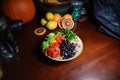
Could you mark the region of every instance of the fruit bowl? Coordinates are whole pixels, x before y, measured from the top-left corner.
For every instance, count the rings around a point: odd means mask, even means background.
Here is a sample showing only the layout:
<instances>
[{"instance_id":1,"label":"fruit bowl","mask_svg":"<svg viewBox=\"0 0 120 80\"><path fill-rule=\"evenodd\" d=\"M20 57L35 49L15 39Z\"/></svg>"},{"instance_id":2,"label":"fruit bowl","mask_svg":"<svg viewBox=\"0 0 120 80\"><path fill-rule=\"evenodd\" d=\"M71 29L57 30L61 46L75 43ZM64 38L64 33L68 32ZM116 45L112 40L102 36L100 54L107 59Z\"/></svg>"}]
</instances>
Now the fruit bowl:
<instances>
[{"instance_id":1,"label":"fruit bowl","mask_svg":"<svg viewBox=\"0 0 120 80\"><path fill-rule=\"evenodd\" d=\"M40 2L40 0L35 0L36 4L39 8L41 10L44 12L48 12L59 13L62 15L69 11L69 8L70 10L72 0L61 0L58 2L54 3Z\"/></svg>"},{"instance_id":2,"label":"fruit bowl","mask_svg":"<svg viewBox=\"0 0 120 80\"><path fill-rule=\"evenodd\" d=\"M62 30L57 32L51 33L50 32L44 40L43 40L42 44L42 48L44 55L53 60L58 61L69 61L74 59L80 55L83 49L83 44L81 39L74 33L70 30L68 29L64 29Z\"/></svg>"}]
</instances>

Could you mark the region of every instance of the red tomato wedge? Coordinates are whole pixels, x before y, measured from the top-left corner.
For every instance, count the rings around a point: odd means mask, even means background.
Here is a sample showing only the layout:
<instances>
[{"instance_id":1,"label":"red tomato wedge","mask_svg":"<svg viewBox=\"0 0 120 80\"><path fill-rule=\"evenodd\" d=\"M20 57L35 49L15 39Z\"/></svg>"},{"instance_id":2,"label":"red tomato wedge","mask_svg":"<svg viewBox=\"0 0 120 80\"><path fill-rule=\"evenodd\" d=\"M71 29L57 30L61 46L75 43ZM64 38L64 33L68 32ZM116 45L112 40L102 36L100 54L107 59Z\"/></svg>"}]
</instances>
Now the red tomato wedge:
<instances>
[{"instance_id":1,"label":"red tomato wedge","mask_svg":"<svg viewBox=\"0 0 120 80\"><path fill-rule=\"evenodd\" d=\"M60 48L58 47L60 47L59 43L55 42L57 43L50 43L49 46L50 47L45 50L45 54L46 54L51 57L54 58L60 57Z\"/></svg>"},{"instance_id":2,"label":"red tomato wedge","mask_svg":"<svg viewBox=\"0 0 120 80\"><path fill-rule=\"evenodd\" d=\"M59 33L55 39L59 42L57 43L61 43L65 38L66 37L60 34Z\"/></svg>"}]
</instances>

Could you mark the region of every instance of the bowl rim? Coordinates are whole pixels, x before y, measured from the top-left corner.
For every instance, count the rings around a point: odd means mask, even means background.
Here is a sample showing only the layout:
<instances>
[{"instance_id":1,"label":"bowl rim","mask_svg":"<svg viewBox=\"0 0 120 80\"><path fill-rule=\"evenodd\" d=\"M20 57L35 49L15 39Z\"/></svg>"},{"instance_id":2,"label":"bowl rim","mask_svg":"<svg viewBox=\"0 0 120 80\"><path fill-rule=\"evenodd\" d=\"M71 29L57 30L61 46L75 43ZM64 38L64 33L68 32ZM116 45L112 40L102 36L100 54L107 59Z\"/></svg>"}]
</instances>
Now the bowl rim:
<instances>
[{"instance_id":1,"label":"bowl rim","mask_svg":"<svg viewBox=\"0 0 120 80\"><path fill-rule=\"evenodd\" d=\"M53 58L45 54L44 55L50 59L56 61L65 62L66 61L70 61L76 58L82 53L83 49L83 43L82 39L78 36L77 35L79 45L80 47L78 50L78 51L73 57L66 59ZM43 53L44 53L44 52L43 51Z\"/></svg>"},{"instance_id":2,"label":"bowl rim","mask_svg":"<svg viewBox=\"0 0 120 80\"><path fill-rule=\"evenodd\" d=\"M73 0L67 0L62 2L52 3L47 3L41 2L38 0L34 0L37 2L41 4L48 5L63 5L69 3L73 2L71 1Z\"/></svg>"}]
</instances>

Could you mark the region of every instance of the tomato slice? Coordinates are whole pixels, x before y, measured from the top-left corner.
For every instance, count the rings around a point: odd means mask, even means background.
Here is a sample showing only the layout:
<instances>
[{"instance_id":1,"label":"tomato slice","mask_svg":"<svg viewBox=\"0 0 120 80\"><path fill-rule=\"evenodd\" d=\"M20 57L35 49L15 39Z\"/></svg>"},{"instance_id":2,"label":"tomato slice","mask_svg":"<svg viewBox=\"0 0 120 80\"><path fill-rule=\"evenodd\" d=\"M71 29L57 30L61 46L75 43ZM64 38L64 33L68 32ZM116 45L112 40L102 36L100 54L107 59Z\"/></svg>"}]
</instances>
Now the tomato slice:
<instances>
[{"instance_id":1,"label":"tomato slice","mask_svg":"<svg viewBox=\"0 0 120 80\"><path fill-rule=\"evenodd\" d=\"M45 55L46 54L51 57L54 58L60 57L60 47L59 49L60 45L60 44L56 42L57 43L50 43L49 48L48 47L45 51Z\"/></svg>"},{"instance_id":2,"label":"tomato slice","mask_svg":"<svg viewBox=\"0 0 120 80\"><path fill-rule=\"evenodd\" d=\"M56 38L55 39L59 42L57 43L61 43L65 38L65 36L58 34Z\"/></svg>"}]
</instances>

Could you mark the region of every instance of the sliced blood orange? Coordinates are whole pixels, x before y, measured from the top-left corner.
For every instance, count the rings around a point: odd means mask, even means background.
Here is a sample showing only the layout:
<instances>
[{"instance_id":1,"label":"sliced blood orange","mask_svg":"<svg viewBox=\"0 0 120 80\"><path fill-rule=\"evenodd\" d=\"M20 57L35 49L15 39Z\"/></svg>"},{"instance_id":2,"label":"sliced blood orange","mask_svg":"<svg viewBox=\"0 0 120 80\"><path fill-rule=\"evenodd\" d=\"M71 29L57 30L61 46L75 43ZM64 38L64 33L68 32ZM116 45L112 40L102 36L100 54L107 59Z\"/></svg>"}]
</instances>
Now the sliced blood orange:
<instances>
[{"instance_id":1,"label":"sliced blood orange","mask_svg":"<svg viewBox=\"0 0 120 80\"><path fill-rule=\"evenodd\" d=\"M62 25L62 21L66 18L62 18L58 20L58 26L62 29L63 29Z\"/></svg>"},{"instance_id":2,"label":"sliced blood orange","mask_svg":"<svg viewBox=\"0 0 120 80\"><path fill-rule=\"evenodd\" d=\"M72 19L68 18L64 18L62 21L62 27L63 29L67 28L72 29L74 26L74 21Z\"/></svg>"},{"instance_id":3,"label":"sliced blood orange","mask_svg":"<svg viewBox=\"0 0 120 80\"><path fill-rule=\"evenodd\" d=\"M38 35L43 35L46 31L47 30L43 27L38 27L40 28L36 28L34 31L35 34Z\"/></svg>"}]
</instances>

